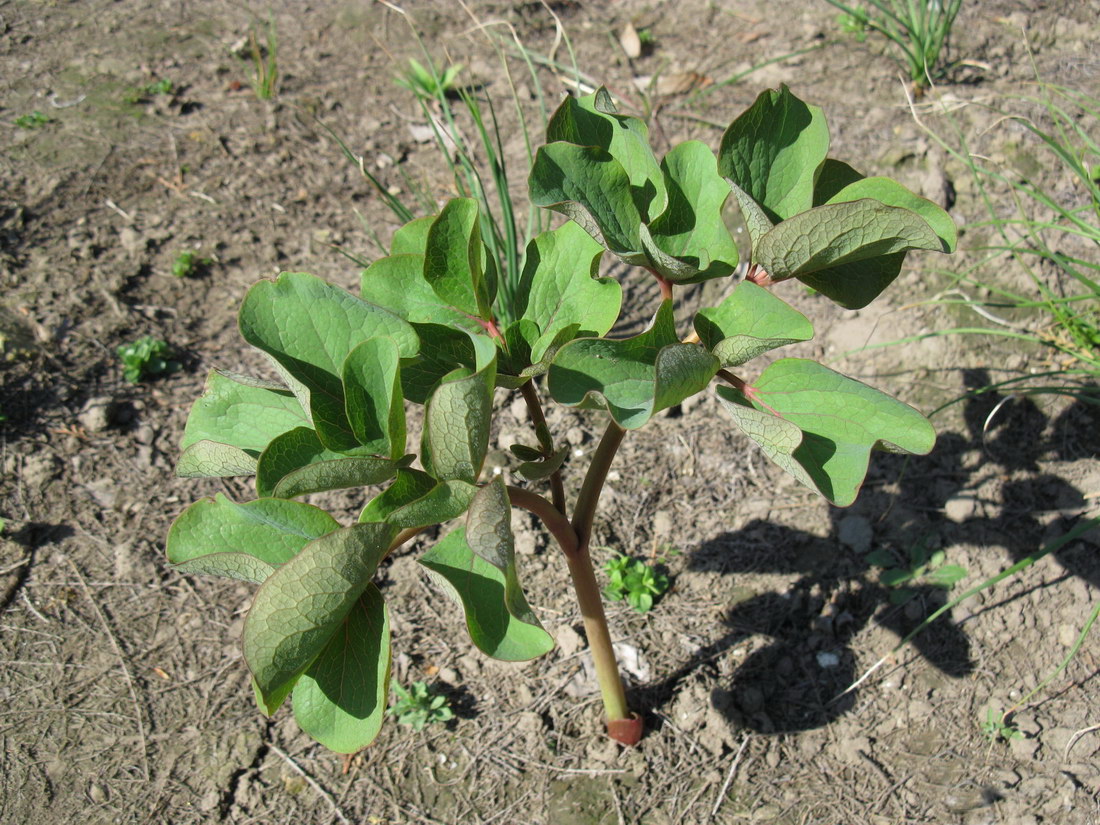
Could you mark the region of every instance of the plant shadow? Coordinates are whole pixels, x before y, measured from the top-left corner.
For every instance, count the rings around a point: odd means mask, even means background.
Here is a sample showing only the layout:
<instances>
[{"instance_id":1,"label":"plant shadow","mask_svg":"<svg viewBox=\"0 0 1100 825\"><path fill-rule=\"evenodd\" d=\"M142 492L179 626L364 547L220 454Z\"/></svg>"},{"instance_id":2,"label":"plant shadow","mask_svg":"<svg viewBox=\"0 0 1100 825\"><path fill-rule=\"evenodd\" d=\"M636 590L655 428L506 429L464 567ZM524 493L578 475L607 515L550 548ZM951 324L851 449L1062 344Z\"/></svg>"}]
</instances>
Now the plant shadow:
<instances>
[{"instance_id":1,"label":"plant shadow","mask_svg":"<svg viewBox=\"0 0 1100 825\"><path fill-rule=\"evenodd\" d=\"M876 454L863 492L852 508L830 510L831 530L826 537L759 519L708 540L689 553L687 568L726 575L771 573L798 576L785 592L751 593L730 606L723 619L726 633L694 654L664 680L634 690L643 706L658 707L672 700L681 681L707 668L719 679L715 660L751 639L756 646L712 694L712 702L733 727L764 733L798 732L825 726L856 706L860 690L848 690L859 677L852 640L872 622L902 638L962 589L951 591L920 578L907 582L908 598L898 599L898 589L881 581L882 569L868 562L868 551L884 549L903 561L919 547L944 550L949 563L953 547L1003 548L1009 558L1002 568L1034 554L1077 524L1088 506L1084 493L1064 479L1041 471L1045 461L1071 461L1100 453L1100 408L1079 400L1065 406L1055 417L1047 416L1032 398L1004 396L995 391L984 391L964 401L961 431L942 433L934 453L925 459ZM944 614L914 638L911 644L924 660L947 678L960 678L974 672L975 664L965 630ZM1094 549L1079 539L1053 553L1067 574L1100 586L1100 559ZM964 373L965 384L972 392L990 386L989 376L982 370ZM1002 601L979 610L995 609Z\"/></svg>"}]
</instances>

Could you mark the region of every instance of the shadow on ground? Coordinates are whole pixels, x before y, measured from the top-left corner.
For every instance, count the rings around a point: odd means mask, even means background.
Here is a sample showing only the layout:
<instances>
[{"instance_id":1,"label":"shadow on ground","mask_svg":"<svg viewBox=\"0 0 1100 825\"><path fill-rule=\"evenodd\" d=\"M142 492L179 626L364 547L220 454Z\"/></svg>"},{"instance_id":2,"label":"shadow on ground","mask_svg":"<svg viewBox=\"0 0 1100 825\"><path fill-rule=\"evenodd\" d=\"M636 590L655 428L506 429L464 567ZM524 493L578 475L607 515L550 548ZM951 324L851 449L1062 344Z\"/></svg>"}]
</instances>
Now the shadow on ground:
<instances>
[{"instance_id":1,"label":"shadow on ground","mask_svg":"<svg viewBox=\"0 0 1100 825\"><path fill-rule=\"evenodd\" d=\"M659 706L671 700L683 680L700 669L711 668L722 653L757 635L772 641L751 653L722 688L714 690L711 700L733 726L763 733L795 732L826 726L857 704L859 690L843 693L858 677L851 640L870 623L878 623L903 638L956 593L917 580L906 599L880 581L881 568L868 563L867 550L886 550L903 566L916 550L946 549L962 545L1007 550L1010 560L1003 567L1032 555L1077 524L1087 504L1083 492L1057 476L1039 473L1040 461L1070 461L1100 452L1100 417L1096 406L1078 400L1050 419L1030 397L1011 397L989 390L964 401L962 432L941 433L935 452L927 460L880 454L874 457L870 482L851 510L831 510L832 529L826 538L759 519L705 542L690 553L689 569L733 575L770 573L800 576L785 592L749 593L724 616L727 633L695 654L665 680L639 689L640 706ZM923 658L947 677L958 678L971 674L975 666L966 632L944 614L911 642ZM1094 550L1081 541L1068 543L1054 554L1068 575L1100 586L1100 560ZM977 369L964 375L970 391L989 386L989 375ZM853 524L864 531L863 541L851 535ZM996 609L1008 603L1002 600L981 609Z\"/></svg>"}]
</instances>

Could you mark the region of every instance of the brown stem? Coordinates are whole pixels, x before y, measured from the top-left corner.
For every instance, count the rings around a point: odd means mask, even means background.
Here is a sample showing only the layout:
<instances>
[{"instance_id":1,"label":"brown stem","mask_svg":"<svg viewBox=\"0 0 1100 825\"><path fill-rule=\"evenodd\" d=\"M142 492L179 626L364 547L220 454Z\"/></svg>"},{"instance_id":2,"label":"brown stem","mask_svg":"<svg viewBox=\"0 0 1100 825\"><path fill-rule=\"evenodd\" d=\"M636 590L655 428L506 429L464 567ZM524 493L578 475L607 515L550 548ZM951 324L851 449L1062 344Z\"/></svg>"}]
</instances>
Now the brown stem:
<instances>
[{"instance_id":1,"label":"brown stem","mask_svg":"<svg viewBox=\"0 0 1100 825\"><path fill-rule=\"evenodd\" d=\"M540 399L532 379L524 383L520 388L521 393L525 401L541 447L548 457L553 455L554 449L554 444L547 425ZM551 489L551 499L555 508L561 513L565 513L565 500L564 487L560 468L552 473L549 478Z\"/></svg>"}]
</instances>

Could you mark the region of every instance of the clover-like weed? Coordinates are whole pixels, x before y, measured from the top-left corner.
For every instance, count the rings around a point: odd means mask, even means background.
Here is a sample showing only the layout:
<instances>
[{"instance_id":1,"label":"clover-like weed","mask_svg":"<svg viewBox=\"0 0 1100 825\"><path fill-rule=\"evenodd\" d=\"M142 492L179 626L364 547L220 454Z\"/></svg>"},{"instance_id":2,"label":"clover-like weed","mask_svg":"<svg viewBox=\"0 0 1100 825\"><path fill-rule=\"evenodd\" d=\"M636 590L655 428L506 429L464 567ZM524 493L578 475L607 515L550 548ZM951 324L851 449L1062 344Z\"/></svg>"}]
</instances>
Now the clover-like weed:
<instances>
[{"instance_id":1,"label":"clover-like weed","mask_svg":"<svg viewBox=\"0 0 1100 825\"><path fill-rule=\"evenodd\" d=\"M602 568L610 581L603 591L605 597L612 601L620 601L624 599L639 613L646 613L653 607L655 600L667 591L670 583L668 577L643 560L620 554L608 560Z\"/></svg>"},{"instance_id":2,"label":"clover-like weed","mask_svg":"<svg viewBox=\"0 0 1100 825\"><path fill-rule=\"evenodd\" d=\"M177 370L180 364L172 359L175 351L164 341L148 335L134 341L122 344L117 349L117 353L123 364L123 376L126 381L136 384L147 378L160 376Z\"/></svg>"}]
</instances>

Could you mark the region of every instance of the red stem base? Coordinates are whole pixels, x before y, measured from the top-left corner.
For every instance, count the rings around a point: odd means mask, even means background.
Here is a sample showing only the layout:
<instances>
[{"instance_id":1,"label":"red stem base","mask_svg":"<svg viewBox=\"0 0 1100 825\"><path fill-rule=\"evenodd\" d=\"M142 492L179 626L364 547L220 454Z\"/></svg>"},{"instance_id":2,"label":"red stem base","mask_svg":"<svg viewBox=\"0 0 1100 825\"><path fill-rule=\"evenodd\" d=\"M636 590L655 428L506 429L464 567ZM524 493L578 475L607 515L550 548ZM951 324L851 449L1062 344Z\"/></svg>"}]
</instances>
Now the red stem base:
<instances>
[{"instance_id":1,"label":"red stem base","mask_svg":"<svg viewBox=\"0 0 1100 825\"><path fill-rule=\"evenodd\" d=\"M632 747L638 744L644 732L644 726L642 718L637 714L632 714L631 718L607 721L607 731L610 738L624 745Z\"/></svg>"}]
</instances>

